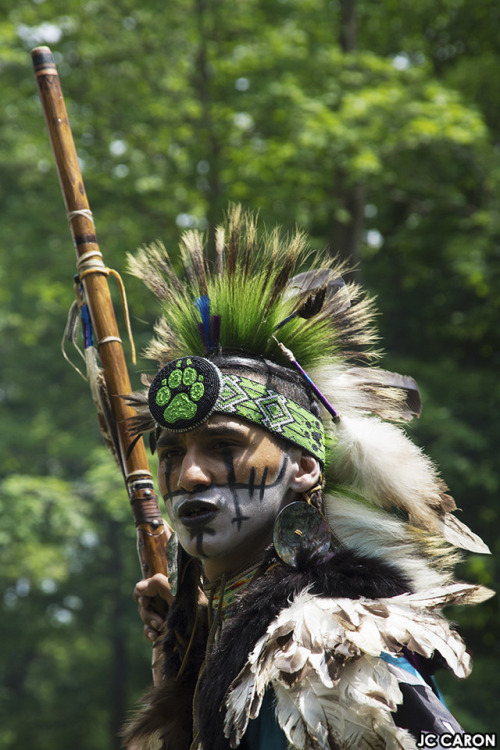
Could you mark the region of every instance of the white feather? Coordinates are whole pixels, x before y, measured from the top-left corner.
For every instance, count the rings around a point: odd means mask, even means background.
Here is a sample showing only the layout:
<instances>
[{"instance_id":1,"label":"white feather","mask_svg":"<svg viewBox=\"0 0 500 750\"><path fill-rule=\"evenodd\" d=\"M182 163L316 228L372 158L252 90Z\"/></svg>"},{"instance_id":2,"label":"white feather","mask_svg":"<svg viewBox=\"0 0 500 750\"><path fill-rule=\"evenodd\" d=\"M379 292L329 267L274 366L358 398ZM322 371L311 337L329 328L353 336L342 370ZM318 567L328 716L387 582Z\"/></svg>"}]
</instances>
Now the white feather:
<instances>
[{"instance_id":1,"label":"white feather","mask_svg":"<svg viewBox=\"0 0 500 750\"><path fill-rule=\"evenodd\" d=\"M341 415L348 417L376 414L384 419L395 420L407 419L406 396L405 392L398 387L388 386L387 382L389 373L372 366L368 368L353 368L346 364L339 362L326 364L311 368L309 374L314 383Z\"/></svg>"},{"instance_id":2,"label":"white feather","mask_svg":"<svg viewBox=\"0 0 500 750\"><path fill-rule=\"evenodd\" d=\"M446 540L457 547L462 547L476 553L487 554L491 553L489 548L478 535L474 534L469 528L451 513L446 513L438 522L438 529Z\"/></svg>"},{"instance_id":3,"label":"white feather","mask_svg":"<svg viewBox=\"0 0 500 750\"><path fill-rule=\"evenodd\" d=\"M225 735L230 739L231 747L237 747L246 729L249 718L257 715L265 690L272 684L277 700L277 719L293 748L330 748L331 742L346 750L364 748L392 748L398 750L414 748L415 744L410 735L395 726L391 714L401 702L402 698L396 679L380 656L385 652L397 657L404 646L427 657L438 651L458 677L465 677L471 669L463 642L438 611L446 604L482 601L493 593L485 589L465 584L452 584L441 588L376 600L329 599L316 597L305 590L270 624L265 635L259 639L246 664L231 686L226 697Z\"/></svg>"}]
</instances>

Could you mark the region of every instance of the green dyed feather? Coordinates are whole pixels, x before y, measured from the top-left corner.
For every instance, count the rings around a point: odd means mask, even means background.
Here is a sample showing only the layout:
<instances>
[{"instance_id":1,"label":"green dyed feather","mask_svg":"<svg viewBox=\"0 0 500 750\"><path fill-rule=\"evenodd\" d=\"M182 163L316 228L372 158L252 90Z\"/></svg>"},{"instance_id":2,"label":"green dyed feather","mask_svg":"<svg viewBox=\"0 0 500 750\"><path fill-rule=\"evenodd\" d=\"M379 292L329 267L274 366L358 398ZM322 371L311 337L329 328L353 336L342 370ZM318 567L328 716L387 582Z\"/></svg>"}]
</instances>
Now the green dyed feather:
<instances>
[{"instance_id":1,"label":"green dyed feather","mask_svg":"<svg viewBox=\"0 0 500 750\"><path fill-rule=\"evenodd\" d=\"M205 293L210 298L210 314L220 316L220 350L240 351L250 355L269 356L276 362L287 363L273 338L274 329L288 316L293 317L279 329L279 341L292 351L305 370L326 360L370 357L375 336L372 327L373 310L371 300L359 298L359 289L354 285L346 285L325 301L316 314L306 319L295 314L311 295L311 287L290 291L292 278L307 265L311 271L325 269L321 276L321 288L326 279L336 280L346 268L322 252L313 257L301 232L286 237L277 229L269 233L257 232L257 219L237 206L230 209L226 225L216 229L217 262L214 266L209 263L203 237L199 232L189 231L183 235L181 245L182 272L177 273L165 248L159 243L146 248L130 259L130 271L145 282L162 302L162 316L155 329L155 337L145 353L163 365L173 359L190 354L203 356L206 352L198 326L202 319L194 301Z\"/></svg>"}]
</instances>

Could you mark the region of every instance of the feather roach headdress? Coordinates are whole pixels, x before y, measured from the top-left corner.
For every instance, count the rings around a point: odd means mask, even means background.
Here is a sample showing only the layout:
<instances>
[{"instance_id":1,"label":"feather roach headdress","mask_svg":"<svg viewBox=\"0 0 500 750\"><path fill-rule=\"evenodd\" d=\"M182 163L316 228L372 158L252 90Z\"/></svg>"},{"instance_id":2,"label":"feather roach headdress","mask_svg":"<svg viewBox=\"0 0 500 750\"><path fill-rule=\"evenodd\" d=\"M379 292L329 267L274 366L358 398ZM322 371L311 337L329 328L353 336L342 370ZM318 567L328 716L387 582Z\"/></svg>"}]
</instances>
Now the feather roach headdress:
<instances>
[{"instance_id":1,"label":"feather roach headdress","mask_svg":"<svg viewBox=\"0 0 500 750\"><path fill-rule=\"evenodd\" d=\"M374 303L356 284L342 281L346 266L323 253L311 253L301 232L285 237L278 230L261 234L253 217L232 206L226 225L216 228L215 257L209 261L201 233L189 230L182 238L180 271L161 244L152 245L130 258L130 269L158 296L163 309L146 356L157 360L161 369L154 379L144 378L148 391L129 396L137 412L131 428L137 434L160 429L191 430L214 413L229 413L251 421L313 454L323 463L327 493L326 516L344 543L364 549L378 528L373 550L380 546L380 534L387 536L385 550L424 543L439 558L443 538L449 544L478 552L488 551L484 543L453 515L454 502L430 460L407 437L398 424L421 412L417 384L409 377L397 375L375 367L377 337L373 327ZM390 519L379 509L403 511L408 523L393 530Z\"/></svg>"}]
</instances>

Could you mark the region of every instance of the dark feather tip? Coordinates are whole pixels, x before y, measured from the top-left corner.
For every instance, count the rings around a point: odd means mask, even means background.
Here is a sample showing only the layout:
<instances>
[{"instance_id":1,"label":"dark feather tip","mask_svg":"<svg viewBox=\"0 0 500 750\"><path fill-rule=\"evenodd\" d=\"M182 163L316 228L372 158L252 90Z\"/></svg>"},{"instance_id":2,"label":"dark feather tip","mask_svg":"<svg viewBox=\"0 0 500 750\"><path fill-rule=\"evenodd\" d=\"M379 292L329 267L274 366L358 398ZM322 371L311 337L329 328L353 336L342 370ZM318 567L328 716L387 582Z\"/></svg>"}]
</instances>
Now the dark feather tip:
<instances>
[{"instance_id":1,"label":"dark feather tip","mask_svg":"<svg viewBox=\"0 0 500 750\"><path fill-rule=\"evenodd\" d=\"M305 319L308 319L319 313L323 306L326 297L327 285L325 285L309 294L304 302L297 311L297 315Z\"/></svg>"}]
</instances>

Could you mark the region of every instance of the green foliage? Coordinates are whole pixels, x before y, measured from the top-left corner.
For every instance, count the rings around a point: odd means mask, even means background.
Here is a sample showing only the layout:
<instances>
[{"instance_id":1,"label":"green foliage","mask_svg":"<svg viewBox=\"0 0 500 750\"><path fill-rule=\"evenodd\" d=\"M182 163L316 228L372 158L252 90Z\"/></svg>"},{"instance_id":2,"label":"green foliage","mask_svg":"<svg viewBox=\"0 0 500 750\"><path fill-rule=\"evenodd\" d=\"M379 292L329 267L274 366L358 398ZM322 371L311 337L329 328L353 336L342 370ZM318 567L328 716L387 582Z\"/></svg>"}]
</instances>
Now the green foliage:
<instances>
[{"instance_id":1,"label":"green foliage","mask_svg":"<svg viewBox=\"0 0 500 750\"><path fill-rule=\"evenodd\" d=\"M254 0L234 4L228 0L108 3L103 0L0 0L1 185L0 296L0 441L2 590L1 637L11 648L0 659L0 748L27 747L117 748L116 731L125 707L148 681L147 646L143 646L130 592L138 572L127 500L113 465L93 449L99 438L85 383L61 360L60 341L73 294L74 255L29 58L29 48L49 42L55 54L86 185L106 263L124 273L126 253L161 238L176 262L177 235L186 228L214 229L231 199L259 212L264 223L293 231L296 223L311 234L314 247L328 247L359 263L363 280L378 295L387 366L414 375L422 386L425 412L412 432L440 465L465 519L498 553L498 420L500 393L496 375L499 362L499 182L498 3L494 0L429 2L357 0L357 39L345 16L346 3ZM467 728L493 731L498 720L492 695L498 694L498 605L496 600L456 616L474 654L476 669L469 683L445 682L448 699ZM127 283L138 346L145 345L157 310L136 280ZM462 576L494 586L494 565L474 556Z\"/></svg>"}]
</instances>

